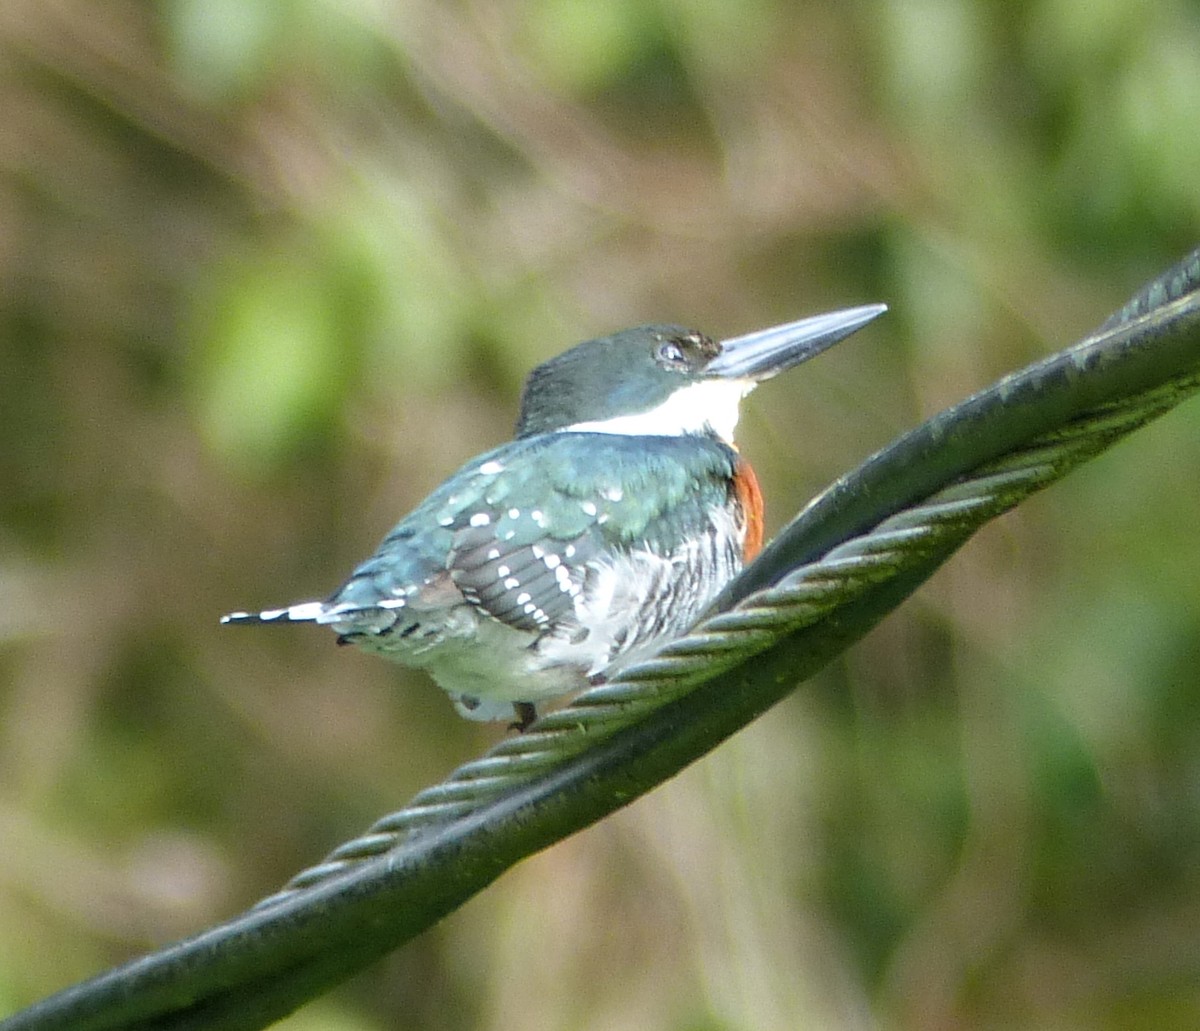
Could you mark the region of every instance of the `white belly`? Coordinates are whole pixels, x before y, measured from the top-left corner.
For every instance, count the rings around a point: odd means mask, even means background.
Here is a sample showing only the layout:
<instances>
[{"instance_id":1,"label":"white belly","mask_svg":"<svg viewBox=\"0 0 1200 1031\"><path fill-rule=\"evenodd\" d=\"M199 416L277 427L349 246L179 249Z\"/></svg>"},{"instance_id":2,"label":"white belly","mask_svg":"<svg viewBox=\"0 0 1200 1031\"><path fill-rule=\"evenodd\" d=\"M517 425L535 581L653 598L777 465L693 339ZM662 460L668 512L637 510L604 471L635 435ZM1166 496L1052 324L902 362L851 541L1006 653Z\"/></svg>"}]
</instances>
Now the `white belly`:
<instances>
[{"instance_id":1,"label":"white belly","mask_svg":"<svg viewBox=\"0 0 1200 1031\"><path fill-rule=\"evenodd\" d=\"M637 659L658 644L687 630L729 579L740 571L740 529L730 525L703 536L666 556L647 550L630 551L611 561L591 565L582 590L575 596L573 616L538 635L506 625L466 600L427 614L423 624L414 604L403 615L417 624L406 632L400 627L353 636L354 644L399 663L426 670L449 695L462 715L477 720L511 719L513 702L535 703L577 692L591 681ZM334 625L340 633L363 629L362 623Z\"/></svg>"}]
</instances>

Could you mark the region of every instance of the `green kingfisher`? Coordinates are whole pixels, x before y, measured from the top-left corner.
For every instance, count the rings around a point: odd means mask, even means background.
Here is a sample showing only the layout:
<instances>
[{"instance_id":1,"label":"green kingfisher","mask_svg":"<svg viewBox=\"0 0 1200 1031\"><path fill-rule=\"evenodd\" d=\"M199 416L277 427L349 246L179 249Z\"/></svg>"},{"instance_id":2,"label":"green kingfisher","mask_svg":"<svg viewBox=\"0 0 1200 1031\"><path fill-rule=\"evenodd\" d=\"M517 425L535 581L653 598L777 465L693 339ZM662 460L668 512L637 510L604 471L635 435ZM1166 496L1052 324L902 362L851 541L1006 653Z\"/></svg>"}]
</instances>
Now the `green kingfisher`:
<instances>
[{"instance_id":1,"label":"green kingfisher","mask_svg":"<svg viewBox=\"0 0 1200 1031\"><path fill-rule=\"evenodd\" d=\"M329 599L224 616L222 623L311 622L330 626L342 644L353 644L405 665L426 669L468 719L512 719L521 730L537 717L535 705L602 681L664 639L687 630L731 577L760 551L763 535L762 497L754 471L733 444L740 402L757 384L827 349L887 310L885 305L869 305L817 316L718 342L701 333L674 325L646 325L582 343L534 369L524 386L514 440L469 461L393 528L378 548Z\"/></svg>"}]
</instances>

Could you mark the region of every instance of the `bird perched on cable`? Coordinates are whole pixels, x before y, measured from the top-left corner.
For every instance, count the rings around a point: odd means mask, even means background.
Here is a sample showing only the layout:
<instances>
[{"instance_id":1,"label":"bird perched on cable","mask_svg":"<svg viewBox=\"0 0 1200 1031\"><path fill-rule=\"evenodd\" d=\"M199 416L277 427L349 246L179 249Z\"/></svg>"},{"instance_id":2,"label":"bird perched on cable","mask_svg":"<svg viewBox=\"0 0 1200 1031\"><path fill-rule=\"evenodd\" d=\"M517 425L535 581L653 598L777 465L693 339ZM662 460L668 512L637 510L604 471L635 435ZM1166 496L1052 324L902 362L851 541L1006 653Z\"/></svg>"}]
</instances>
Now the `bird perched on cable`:
<instances>
[{"instance_id":1,"label":"bird perched on cable","mask_svg":"<svg viewBox=\"0 0 1200 1031\"><path fill-rule=\"evenodd\" d=\"M468 462L400 522L328 600L226 615L222 623L311 622L330 626L342 642L427 671L467 718L482 720L512 719L523 729L536 717L536 704L601 681L663 639L685 631L724 586L761 548L763 528L762 499L754 472L733 444L740 402L757 384L825 350L887 310L884 305L870 305L817 316L720 342L675 325L647 325L579 344L535 369L524 387L514 440Z\"/></svg>"}]
</instances>

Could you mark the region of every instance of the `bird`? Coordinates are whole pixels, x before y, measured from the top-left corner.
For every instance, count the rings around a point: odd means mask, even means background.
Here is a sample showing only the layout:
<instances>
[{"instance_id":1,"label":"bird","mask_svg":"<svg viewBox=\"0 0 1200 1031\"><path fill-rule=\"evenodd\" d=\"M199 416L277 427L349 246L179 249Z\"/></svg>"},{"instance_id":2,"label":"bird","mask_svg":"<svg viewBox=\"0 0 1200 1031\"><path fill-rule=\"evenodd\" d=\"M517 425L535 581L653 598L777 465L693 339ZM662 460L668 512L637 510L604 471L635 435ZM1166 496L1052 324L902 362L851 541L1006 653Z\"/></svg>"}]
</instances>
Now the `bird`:
<instances>
[{"instance_id":1,"label":"bird","mask_svg":"<svg viewBox=\"0 0 1200 1031\"><path fill-rule=\"evenodd\" d=\"M538 717L538 706L604 681L661 642L684 632L763 546L763 498L754 471L733 442L742 401L758 384L819 354L887 311L884 304L871 304L822 314L721 341L676 324L642 325L578 344L535 368L523 387L514 439L464 464L390 531L377 548L328 599L223 616L225 624L314 623L332 628L338 641L424 671L447 692L460 714L474 720L513 720L510 726L523 731Z\"/></svg>"}]
</instances>

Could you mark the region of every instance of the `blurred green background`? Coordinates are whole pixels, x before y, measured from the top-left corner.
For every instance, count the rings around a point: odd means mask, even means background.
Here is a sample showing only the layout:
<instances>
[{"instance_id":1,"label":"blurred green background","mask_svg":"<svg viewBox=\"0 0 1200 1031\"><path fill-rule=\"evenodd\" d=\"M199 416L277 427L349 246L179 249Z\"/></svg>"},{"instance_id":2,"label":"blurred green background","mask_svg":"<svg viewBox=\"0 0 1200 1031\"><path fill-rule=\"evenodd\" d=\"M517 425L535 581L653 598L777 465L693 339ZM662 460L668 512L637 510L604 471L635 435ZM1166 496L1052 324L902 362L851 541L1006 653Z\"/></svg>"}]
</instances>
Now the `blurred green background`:
<instances>
[{"instance_id":1,"label":"blurred green background","mask_svg":"<svg viewBox=\"0 0 1200 1031\"><path fill-rule=\"evenodd\" d=\"M314 628L221 629L220 613L324 595L406 510L462 461L508 436L524 372L573 341L646 320L674 320L723 336L847 304L888 301L893 313L829 355L755 394L740 439L759 469L775 529L821 486L922 417L1084 333L1200 239L1200 4L1111 0L697 0L159 0L7 0L0 13L0 1013L238 911L493 741L500 730L463 723L429 680L342 648ZM422 939L285 1023L291 1031L392 1029L1190 1029L1200 1026L1200 403L1193 402L985 531L905 607L816 681L647 800L521 866Z\"/></svg>"}]
</instances>

